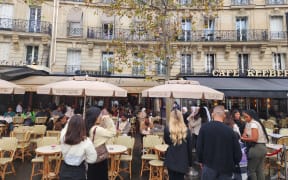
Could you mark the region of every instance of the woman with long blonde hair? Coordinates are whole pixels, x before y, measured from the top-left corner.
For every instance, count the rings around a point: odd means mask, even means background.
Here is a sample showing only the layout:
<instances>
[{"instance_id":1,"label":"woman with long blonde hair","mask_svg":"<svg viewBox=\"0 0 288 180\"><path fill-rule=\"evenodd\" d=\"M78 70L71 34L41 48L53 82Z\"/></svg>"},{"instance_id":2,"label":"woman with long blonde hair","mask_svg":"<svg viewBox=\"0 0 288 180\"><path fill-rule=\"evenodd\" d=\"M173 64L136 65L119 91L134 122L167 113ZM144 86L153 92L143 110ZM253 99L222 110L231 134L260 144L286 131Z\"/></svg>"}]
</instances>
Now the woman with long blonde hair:
<instances>
[{"instance_id":1,"label":"woman with long blonde hair","mask_svg":"<svg viewBox=\"0 0 288 180\"><path fill-rule=\"evenodd\" d=\"M187 127L184 122L182 114L179 110L175 109L170 113L169 126L164 128L164 139L165 143L169 145L169 146L165 155L165 159L164 164L167 167L170 180L184 180L184 175L188 172L189 168L192 164L192 145L190 133L189 129Z\"/></svg>"}]
</instances>

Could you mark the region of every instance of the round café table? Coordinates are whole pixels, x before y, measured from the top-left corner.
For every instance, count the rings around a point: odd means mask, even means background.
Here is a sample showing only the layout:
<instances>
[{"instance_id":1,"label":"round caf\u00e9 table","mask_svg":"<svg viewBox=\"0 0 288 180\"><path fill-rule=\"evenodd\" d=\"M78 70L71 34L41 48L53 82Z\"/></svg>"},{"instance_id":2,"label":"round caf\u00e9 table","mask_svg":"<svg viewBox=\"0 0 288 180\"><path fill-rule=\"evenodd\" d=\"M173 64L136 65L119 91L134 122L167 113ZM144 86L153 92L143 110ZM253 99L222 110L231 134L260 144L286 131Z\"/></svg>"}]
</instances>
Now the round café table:
<instances>
[{"instance_id":1,"label":"round caf\u00e9 table","mask_svg":"<svg viewBox=\"0 0 288 180\"><path fill-rule=\"evenodd\" d=\"M45 146L39 147L35 150L38 155L42 155L43 157L43 175L42 179L44 180L45 179L49 179L49 177L48 176L50 171L49 166L49 156L54 155L61 152L61 146L59 145L51 145L49 146Z\"/></svg>"},{"instance_id":2,"label":"round caf\u00e9 table","mask_svg":"<svg viewBox=\"0 0 288 180\"><path fill-rule=\"evenodd\" d=\"M118 177L120 177L120 179L124 179L120 176L118 166L120 162L120 160L121 154L127 151L127 147L122 145L112 144L108 144L110 145L106 145L107 149L111 159L111 163L110 170L111 174L110 179L114 180L115 179Z\"/></svg>"}]
</instances>

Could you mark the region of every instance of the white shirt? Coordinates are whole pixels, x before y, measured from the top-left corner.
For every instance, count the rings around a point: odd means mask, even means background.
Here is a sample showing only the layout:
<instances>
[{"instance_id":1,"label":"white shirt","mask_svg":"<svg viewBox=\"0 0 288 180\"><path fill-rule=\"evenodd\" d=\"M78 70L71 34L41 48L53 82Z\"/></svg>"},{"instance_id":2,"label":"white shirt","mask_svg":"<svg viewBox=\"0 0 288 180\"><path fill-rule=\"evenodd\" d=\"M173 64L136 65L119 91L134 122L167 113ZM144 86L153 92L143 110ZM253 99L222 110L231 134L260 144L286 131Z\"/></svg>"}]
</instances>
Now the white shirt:
<instances>
[{"instance_id":1,"label":"white shirt","mask_svg":"<svg viewBox=\"0 0 288 180\"><path fill-rule=\"evenodd\" d=\"M66 125L61 132L60 140L61 144L61 149L64 159L65 163L72 166L78 166L84 161L86 161L88 163L95 163L97 158L97 154L95 148L93 144L89 138L86 138L83 142L82 140L79 144L73 145L69 145L64 143L66 131L68 126Z\"/></svg>"},{"instance_id":2,"label":"white shirt","mask_svg":"<svg viewBox=\"0 0 288 180\"><path fill-rule=\"evenodd\" d=\"M19 103L16 107L16 113L22 113L23 109L21 105Z\"/></svg>"},{"instance_id":3,"label":"white shirt","mask_svg":"<svg viewBox=\"0 0 288 180\"><path fill-rule=\"evenodd\" d=\"M252 129L257 129L258 131L258 138L257 143L267 143L267 141L263 130L260 124L258 124L260 123L252 119L248 124L247 122L245 128L247 129L246 134L247 132L248 137L251 137L252 133Z\"/></svg>"}]
</instances>

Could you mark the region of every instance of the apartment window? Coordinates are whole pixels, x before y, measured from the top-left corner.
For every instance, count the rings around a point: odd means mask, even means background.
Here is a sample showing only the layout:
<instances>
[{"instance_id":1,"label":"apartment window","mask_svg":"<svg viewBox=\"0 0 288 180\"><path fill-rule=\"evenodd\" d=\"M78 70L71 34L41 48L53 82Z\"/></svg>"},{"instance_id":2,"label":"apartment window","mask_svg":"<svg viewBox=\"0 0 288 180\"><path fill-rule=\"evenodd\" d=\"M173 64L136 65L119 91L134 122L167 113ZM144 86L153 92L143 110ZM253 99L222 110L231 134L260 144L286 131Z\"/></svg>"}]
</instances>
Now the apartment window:
<instances>
[{"instance_id":1,"label":"apartment window","mask_svg":"<svg viewBox=\"0 0 288 180\"><path fill-rule=\"evenodd\" d=\"M13 13L13 5L7 4L0 4L0 29L12 29Z\"/></svg>"},{"instance_id":2,"label":"apartment window","mask_svg":"<svg viewBox=\"0 0 288 180\"><path fill-rule=\"evenodd\" d=\"M209 74L212 73L213 69L214 71L215 65L215 60L216 56L215 54L211 54L209 52L206 56L205 70L207 74L208 72Z\"/></svg>"},{"instance_id":3,"label":"apartment window","mask_svg":"<svg viewBox=\"0 0 288 180\"><path fill-rule=\"evenodd\" d=\"M66 69L66 73L70 73L74 74L76 72L74 71L80 70L81 64L81 50L79 50L69 49L67 52L67 58Z\"/></svg>"},{"instance_id":4,"label":"apartment window","mask_svg":"<svg viewBox=\"0 0 288 180\"><path fill-rule=\"evenodd\" d=\"M132 71L132 75L137 75L135 76L143 75L144 73L144 58L142 57L138 57L140 56L136 53L135 52L134 57Z\"/></svg>"},{"instance_id":5,"label":"apartment window","mask_svg":"<svg viewBox=\"0 0 288 180\"><path fill-rule=\"evenodd\" d=\"M239 5L243 5L241 6L245 5L249 5L249 0L232 0L232 5L237 5L235 6Z\"/></svg>"},{"instance_id":6,"label":"apartment window","mask_svg":"<svg viewBox=\"0 0 288 180\"><path fill-rule=\"evenodd\" d=\"M246 72L249 68L249 55L247 54L238 54L238 65L239 73L241 74L245 74Z\"/></svg>"},{"instance_id":7,"label":"apartment window","mask_svg":"<svg viewBox=\"0 0 288 180\"><path fill-rule=\"evenodd\" d=\"M273 53L273 69L276 70L284 70L285 68L285 54L281 53Z\"/></svg>"},{"instance_id":8,"label":"apartment window","mask_svg":"<svg viewBox=\"0 0 288 180\"><path fill-rule=\"evenodd\" d=\"M179 0L179 4L182 5L187 5L191 4L191 0Z\"/></svg>"},{"instance_id":9,"label":"apartment window","mask_svg":"<svg viewBox=\"0 0 288 180\"><path fill-rule=\"evenodd\" d=\"M104 23L103 25L102 23L103 38L106 39L113 39L114 33L114 27L113 23Z\"/></svg>"},{"instance_id":10,"label":"apartment window","mask_svg":"<svg viewBox=\"0 0 288 180\"><path fill-rule=\"evenodd\" d=\"M9 64L9 60L10 48L10 44L8 43L0 43L0 63L3 65Z\"/></svg>"},{"instance_id":11,"label":"apartment window","mask_svg":"<svg viewBox=\"0 0 288 180\"><path fill-rule=\"evenodd\" d=\"M215 19L207 18L205 16L204 21L204 30L205 40L210 41L214 40L214 36L215 24Z\"/></svg>"},{"instance_id":12,"label":"apartment window","mask_svg":"<svg viewBox=\"0 0 288 180\"><path fill-rule=\"evenodd\" d=\"M239 41L246 41L247 39L247 28L248 30L247 24L248 24L247 22L248 20L247 19L249 18L245 17L237 17L236 19L236 23L237 39Z\"/></svg>"},{"instance_id":13,"label":"apartment window","mask_svg":"<svg viewBox=\"0 0 288 180\"><path fill-rule=\"evenodd\" d=\"M83 13L81 9L79 8L72 8L69 12L67 16L67 34L68 36L77 37L82 37L83 35L83 26L82 28L83 22Z\"/></svg>"},{"instance_id":14,"label":"apartment window","mask_svg":"<svg viewBox=\"0 0 288 180\"><path fill-rule=\"evenodd\" d=\"M284 0L266 0L266 3L270 5L277 5L284 4Z\"/></svg>"},{"instance_id":15,"label":"apartment window","mask_svg":"<svg viewBox=\"0 0 288 180\"><path fill-rule=\"evenodd\" d=\"M167 72L166 67L167 69L166 61L165 60L161 60L159 57L156 61L156 74L159 75L166 75Z\"/></svg>"},{"instance_id":16,"label":"apartment window","mask_svg":"<svg viewBox=\"0 0 288 180\"><path fill-rule=\"evenodd\" d=\"M180 70L181 74L191 74L192 72L192 58L191 54L181 54L181 68Z\"/></svg>"},{"instance_id":17,"label":"apartment window","mask_svg":"<svg viewBox=\"0 0 288 180\"><path fill-rule=\"evenodd\" d=\"M185 18L187 19L182 19L181 27L182 29L182 37L181 39L185 41L191 40L191 34L192 26L191 19L189 19Z\"/></svg>"},{"instance_id":18,"label":"apartment window","mask_svg":"<svg viewBox=\"0 0 288 180\"><path fill-rule=\"evenodd\" d=\"M29 32L40 32L41 30L41 8L39 7L30 7L29 25Z\"/></svg>"},{"instance_id":19,"label":"apartment window","mask_svg":"<svg viewBox=\"0 0 288 180\"><path fill-rule=\"evenodd\" d=\"M283 30L283 17L281 16L271 16L270 19L270 25L271 39L281 39L285 38L286 31L285 33Z\"/></svg>"},{"instance_id":20,"label":"apartment window","mask_svg":"<svg viewBox=\"0 0 288 180\"><path fill-rule=\"evenodd\" d=\"M102 75L104 72L104 74L108 72L112 72L113 70L113 62L114 56L113 52L102 52L102 56L101 71Z\"/></svg>"},{"instance_id":21,"label":"apartment window","mask_svg":"<svg viewBox=\"0 0 288 180\"><path fill-rule=\"evenodd\" d=\"M26 64L30 65L34 64L38 64L38 58L39 50L39 46L27 46L26 49Z\"/></svg>"}]
</instances>

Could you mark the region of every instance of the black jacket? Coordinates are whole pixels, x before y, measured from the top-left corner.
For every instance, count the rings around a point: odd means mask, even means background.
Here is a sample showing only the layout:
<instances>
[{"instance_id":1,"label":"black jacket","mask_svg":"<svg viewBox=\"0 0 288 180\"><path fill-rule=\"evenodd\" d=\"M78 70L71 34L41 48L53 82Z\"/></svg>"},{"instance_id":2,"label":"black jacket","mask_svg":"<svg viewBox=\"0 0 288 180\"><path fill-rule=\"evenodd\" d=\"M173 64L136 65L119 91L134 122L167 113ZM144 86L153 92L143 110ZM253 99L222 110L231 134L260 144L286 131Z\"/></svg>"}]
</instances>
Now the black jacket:
<instances>
[{"instance_id":1,"label":"black jacket","mask_svg":"<svg viewBox=\"0 0 288 180\"><path fill-rule=\"evenodd\" d=\"M211 121L211 122L204 124L201 128L198 136L196 149L198 158L200 163L202 163L210 168L215 170L220 173L232 173L236 165L241 161L242 155L241 149L239 144L238 139L232 129L228 126L221 122L215 121Z\"/></svg>"},{"instance_id":2,"label":"black jacket","mask_svg":"<svg viewBox=\"0 0 288 180\"><path fill-rule=\"evenodd\" d=\"M188 128L187 129L187 136L185 140L185 141L182 142L182 144L174 146L170 138L170 134L169 129L168 127L165 127L164 132L164 139L165 143L169 145L169 146L166 152L165 157L164 165L169 169L177 172L184 173L188 172L188 168L192 165L192 146L190 132Z\"/></svg>"}]
</instances>

